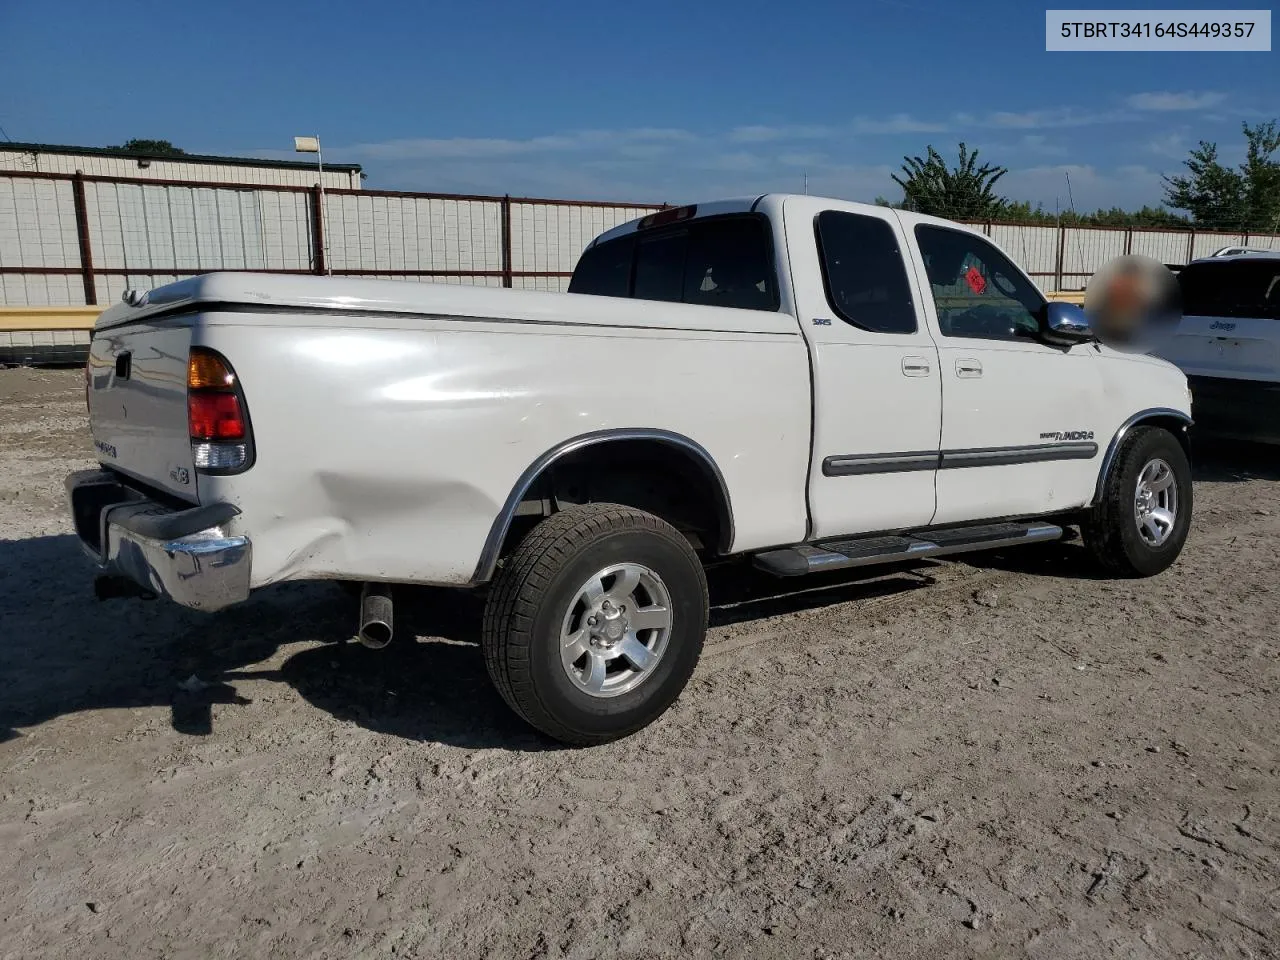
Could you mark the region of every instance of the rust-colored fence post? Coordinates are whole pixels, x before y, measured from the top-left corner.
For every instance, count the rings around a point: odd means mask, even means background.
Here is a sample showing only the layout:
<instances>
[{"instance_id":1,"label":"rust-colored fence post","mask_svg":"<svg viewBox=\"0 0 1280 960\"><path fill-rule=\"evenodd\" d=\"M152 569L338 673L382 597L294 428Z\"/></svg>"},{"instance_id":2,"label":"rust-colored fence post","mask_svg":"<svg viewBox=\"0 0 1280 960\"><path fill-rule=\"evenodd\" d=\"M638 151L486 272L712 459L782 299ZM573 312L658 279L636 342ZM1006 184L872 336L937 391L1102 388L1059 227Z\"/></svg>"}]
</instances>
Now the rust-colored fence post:
<instances>
[{"instance_id":1,"label":"rust-colored fence post","mask_svg":"<svg viewBox=\"0 0 1280 960\"><path fill-rule=\"evenodd\" d=\"M511 213L511 197L505 194L500 203L500 233L502 272L502 287L507 288L513 287L512 260Z\"/></svg>"},{"instance_id":2,"label":"rust-colored fence post","mask_svg":"<svg viewBox=\"0 0 1280 960\"><path fill-rule=\"evenodd\" d=\"M1187 252L1184 265L1190 263L1194 256L1195 229L1188 232Z\"/></svg>"},{"instance_id":3,"label":"rust-colored fence post","mask_svg":"<svg viewBox=\"0 0 1280 960\"><path fill-rule=\"evenodd\" d=\"M1132 248L1133 232L1132 227L1126 228L1125 234L1124 253L1126 256L1132 254Z\"/></svg>"},{"instance_id":4,"label":"rust-colored fence post","mask_svg":"<svg viewBox=\"0 0 1280 960\"><path fill-rule=\"evenodd\" d=\"M1055 291L1062 291L1065 245L1065 236L1067 227L1059 223L1058 230L1059 233L1055 272Z\"/></svg>"},{"instance_id":5,"label":"rust-colored fence post","mask_svg":"<svg viewBox=\"0 0 1280 960\"><path fill-rule=\"evenodd\" d=\"M313 272L317 275L326 275L324 234L324 213L321 186L318 184L311 189L312 253Z\"/></svg>"},{"instance_id":6,"label":"rust-colored fence post","mask_svg":"<svg viewBox=\"0 0 1280 960\"><path fill-rule=\"evenodd\" d=\"M84 295L86 305L94 305L98 303L94 278L93 262L83 172L77 169L72 182L73 203L76 222Z\"/></svg>"}]
</instances>

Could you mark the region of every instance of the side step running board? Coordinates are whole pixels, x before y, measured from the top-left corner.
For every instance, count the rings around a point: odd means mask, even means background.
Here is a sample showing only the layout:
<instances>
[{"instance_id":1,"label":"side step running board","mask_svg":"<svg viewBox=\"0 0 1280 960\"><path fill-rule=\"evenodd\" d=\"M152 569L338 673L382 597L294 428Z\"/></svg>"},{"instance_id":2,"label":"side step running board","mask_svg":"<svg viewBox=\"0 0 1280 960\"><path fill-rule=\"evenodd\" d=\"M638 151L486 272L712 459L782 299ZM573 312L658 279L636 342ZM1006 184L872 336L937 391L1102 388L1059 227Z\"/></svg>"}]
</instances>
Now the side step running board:
<instances>
[{"instance_id":1,"label":"side step running board","mask_svg":"<svg viewBox=\"0 0 1280 960\"><path fill-rule=\"evenodd\" d=\"M1061 539L1065 533L1061 527L1045 523L1009 523L937 529L907 535L840 539L763 552L753 557L755 567L779 576L796 576L823 571L934 557L950 554L1006 547Z\"/></svg>"}]
</instances>

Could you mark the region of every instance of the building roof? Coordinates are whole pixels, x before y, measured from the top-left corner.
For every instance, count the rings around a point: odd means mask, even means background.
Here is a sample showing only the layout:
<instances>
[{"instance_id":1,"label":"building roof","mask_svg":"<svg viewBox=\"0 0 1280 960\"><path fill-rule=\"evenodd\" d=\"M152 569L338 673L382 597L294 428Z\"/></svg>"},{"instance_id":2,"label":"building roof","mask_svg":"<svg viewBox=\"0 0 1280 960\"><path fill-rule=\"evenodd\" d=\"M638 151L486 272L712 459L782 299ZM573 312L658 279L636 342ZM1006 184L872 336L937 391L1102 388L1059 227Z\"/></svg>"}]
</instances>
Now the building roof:
<instances>
[{"instance_id":1,"label":"building roof","mask_svg":"<svg viewBox=\"0 0 1280 960\"><path fill-rule=\"evenodd\" d=\"M0 151L72 155L91 155L132 159L142 158L180 162L295 169L315 169L315 163L308 161L300 161L190 154L167 154L99 147L88 147L5 141L0 141ZM361 173L362 165L325 162L325 171Z\"/></svg>"}]
</instances>

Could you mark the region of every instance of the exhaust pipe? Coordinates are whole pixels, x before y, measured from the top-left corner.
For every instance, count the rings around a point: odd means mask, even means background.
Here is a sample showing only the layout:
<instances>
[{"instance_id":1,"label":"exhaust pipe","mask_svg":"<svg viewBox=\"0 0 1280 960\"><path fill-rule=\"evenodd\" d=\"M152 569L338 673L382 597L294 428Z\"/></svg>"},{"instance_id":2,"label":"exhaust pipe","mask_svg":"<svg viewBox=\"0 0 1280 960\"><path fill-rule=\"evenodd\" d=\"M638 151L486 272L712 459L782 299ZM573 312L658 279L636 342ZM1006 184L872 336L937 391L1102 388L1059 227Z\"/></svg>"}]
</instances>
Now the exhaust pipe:
<instances>
[{"instance_id":1,"label":"exhaust pipe","mask_svg":"<svg viewBox=\"0 0 1280 960\"><path fill-rule=\"evenodd\" d=\"M361 644L372 649L381 649L390 642L393 634L393 606L390 585L366 582L362 589L360 602L359 625L357 637Z\"/></svg>"}]
</instances>

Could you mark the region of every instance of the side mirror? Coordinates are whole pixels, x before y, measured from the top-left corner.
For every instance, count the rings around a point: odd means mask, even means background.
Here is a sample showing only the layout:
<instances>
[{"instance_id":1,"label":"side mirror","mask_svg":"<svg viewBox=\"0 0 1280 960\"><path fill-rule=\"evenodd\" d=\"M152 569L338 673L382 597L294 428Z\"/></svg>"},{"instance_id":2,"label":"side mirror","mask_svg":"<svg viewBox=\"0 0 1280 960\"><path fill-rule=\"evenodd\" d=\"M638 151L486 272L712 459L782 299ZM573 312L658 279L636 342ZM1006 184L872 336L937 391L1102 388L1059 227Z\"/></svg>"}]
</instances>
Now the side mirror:
<instances>
[{"instance_id":1,"label":"side mirror","mask_svg":"<svg viewBox=\"0 0 1280 960\"><path fill-rule=\"evenodd\" d=\"M1081 342L1092 339L1094 335L1084 311L1081 307L1067 302L1051 301L1046 304L1045 325L1046 331L1051 338L1067 342Z\"/></svg>"}]
</instances>

